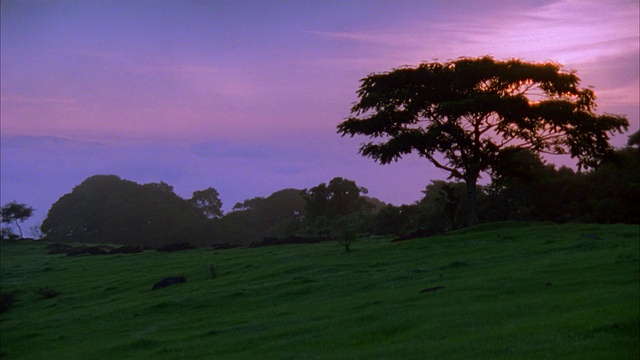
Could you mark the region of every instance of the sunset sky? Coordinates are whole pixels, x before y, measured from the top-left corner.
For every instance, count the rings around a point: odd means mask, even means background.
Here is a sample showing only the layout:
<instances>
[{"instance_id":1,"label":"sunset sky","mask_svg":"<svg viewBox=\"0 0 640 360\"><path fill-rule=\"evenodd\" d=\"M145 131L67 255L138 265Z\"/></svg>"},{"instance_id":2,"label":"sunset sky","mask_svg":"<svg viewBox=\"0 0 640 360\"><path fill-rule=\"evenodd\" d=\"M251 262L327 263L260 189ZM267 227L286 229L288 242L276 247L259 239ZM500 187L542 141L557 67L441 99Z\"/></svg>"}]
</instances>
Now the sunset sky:
<instances>
[{"instance_id":1,"label":"sunset sky","mask_svg":"<svg viewBox=\"0 0 640 360\"><path fill-rule=\"evenodd\" d=\"M98 0L1 0L1 204L16 200L37 209L31 224L40 223L53 203L90 175L113 174L140 183L165 181L183 198L190 198L193 191L216 187L227 211L237 202L286 188L309 188L341 175L369 189L369 195L397 205L417 201L428 182L447 177L424 159L411 156L392 165L379 165L356 153L363 138L342 138L336 134L336 125L347 117L361 78L369 74L426 61L444 61L462 56L491 55L498 59L519 58L528 61L556 61L578 72L584 86L593 86L597 96L598 113L626 114L631 124L630 132L614 139L614 146L624 146L628 135L639 129L639 6L637 0L521 0L470 1L456 0L346 0L342 1Z\"/></svg>"}]
</instances>

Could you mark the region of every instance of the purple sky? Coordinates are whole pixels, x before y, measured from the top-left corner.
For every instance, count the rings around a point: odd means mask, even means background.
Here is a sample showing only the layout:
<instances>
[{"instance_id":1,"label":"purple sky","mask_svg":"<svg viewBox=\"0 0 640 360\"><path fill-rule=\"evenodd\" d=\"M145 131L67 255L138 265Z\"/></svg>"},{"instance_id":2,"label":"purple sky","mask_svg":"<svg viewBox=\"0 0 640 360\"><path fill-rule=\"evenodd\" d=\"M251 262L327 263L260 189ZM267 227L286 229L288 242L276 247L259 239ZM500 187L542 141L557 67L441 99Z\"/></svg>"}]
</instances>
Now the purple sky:
<instances>
[{"instance_id":1,"label":"purple sky","mask_svg":"<svg viewBox=\"0 0 640 360\"><path fill-rule=\"evenodd\" d=\"M462 56L491 55L499 59L516 57L529 61L556 61L579 72L583 86L594 85L599 111L627 115L632 125L629 133L613 139L616 146L623 146L631 132L638 130L639 108L639 1L562 0L488 1L437 0L249 1L107 0L77 1L1 0L1 204L16 200L37 209L31 225L41 223L52 203L92 174L114 174L141 183L167 181L177 194L188 199L193 191L213 187L219 191L226 211L238 202L289 187L308 188L337 176L348 178L369 189L370 195L397 205L417 201L428 182L447 177L425 160L411 156L395 164L382 166L357 154L358 145L366 138L339 138L335 126L347 117L362 76L435 59L444 61Z\"/></svg>"}]
</instances>

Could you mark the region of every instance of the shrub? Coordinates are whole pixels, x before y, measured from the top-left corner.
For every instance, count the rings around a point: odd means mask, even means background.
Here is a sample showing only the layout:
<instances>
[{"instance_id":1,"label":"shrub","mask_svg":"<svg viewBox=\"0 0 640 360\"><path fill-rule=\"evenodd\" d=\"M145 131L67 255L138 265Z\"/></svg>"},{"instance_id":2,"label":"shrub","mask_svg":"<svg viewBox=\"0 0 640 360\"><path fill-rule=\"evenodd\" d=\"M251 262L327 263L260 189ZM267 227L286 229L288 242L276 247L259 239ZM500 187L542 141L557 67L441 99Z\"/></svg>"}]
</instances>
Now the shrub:
<instances>
[{"instance_id":1,"label":"shrub","mask_svg":"<svg viewBox=\"0 0 640 360\"><path fill-rule=\"evenodd\" d=\"M12 306L16 300L15 294L12 293L0 292L0 313L8 311Z\"/></svg>"},{"instance_id":2,"label":"shrub","mask_svg":"<svg viewBox=\"0 0 640 360\"><path fill-rule=\"evenodd\" d=\"M216 279L217 277L218 264L217 263L215 264L210 264L209 268L210 274L212 279Z\"/></svg>"},{"instance_id":3,"label":"shrub","mask_svg":"<svg viewBox=\"0 0 640 360\"><path fill-rule=\"evenodd\" d=\"M175 243L162 246L157 249L157 251L164 252L170 252L187 250L192 249L196 249L187 242L183 242L181 243Z\"/></svg>"},{"instance_id":4,"label":"shrub","mask_svg":"<svg viewBox=\"0 0 640 360\"><path fill-rule=\"evenodd\" d=\"M353 242L357 240L357 234L355 230L347 227L342 229L337 236L338 238L339 243L344 247L346 252L350 252L350 247Z\"/></svg>"},{"instance_id":5,"label":"shrub","mask_svg":"<svg viewBox=\"0 0 640 360\"><path fill-rule=\"evenodd\" d=\"M47 287L43 287L36 290L36 294L40 295L43 299L48 299L53 298L61 294L59 291Z\"/></svg>"}]
</instances>

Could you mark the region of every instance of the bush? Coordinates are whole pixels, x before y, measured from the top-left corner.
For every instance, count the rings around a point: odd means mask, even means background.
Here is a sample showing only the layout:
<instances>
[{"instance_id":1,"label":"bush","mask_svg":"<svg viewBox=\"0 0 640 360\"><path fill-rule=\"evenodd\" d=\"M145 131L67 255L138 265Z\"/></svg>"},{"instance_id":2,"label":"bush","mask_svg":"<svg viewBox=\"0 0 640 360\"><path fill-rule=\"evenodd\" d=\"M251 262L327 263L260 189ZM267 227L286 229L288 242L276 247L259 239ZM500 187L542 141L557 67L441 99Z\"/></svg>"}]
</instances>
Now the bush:
<instances>
[{"instance_id":1,"label":"bush","mask_svg":"<svg viewBox=\"0 0 640 360\"><path fill-rule=\"evenodd\" d=\"M355 230L351 228L347 227L346 227L339 231L339 233L335 236L338 238L338 242L344 247L346 252L350 252L350 247L353 242L357 240L357 234Z\"/></svg>"},{"instance_id":2,"label":"bush","mask_svg":"<svg viewBox=\"0 0 640 360\"><path fill-rule=\"evenodd\" d=\"M209 269L210 275L212 279L216 279L217 277L218 271L218 267L217 263L215 264L210 264Z\"/></svg>"},{"instance_id":3,"label":"bush","mask_svg":"<svg viewBox=\"0 0 640 360\"><path fill-rule=\"evenodd\" d=\"M183 243L178 243L170 244L157 248L157 251L164 252L169 252L182 251L192 249L196 249L187 242L181 242Z\"/></svg>"},{"instance_id":4,"label":"bush","mask_svg":"<svg viewBox=\"0 0 640 360\"><path fill-rule=\"evenodd\" d=\"M142 246L140 245L127 245L121 247L109 250L108 253L109 255L118 254L128 254L139 253L143 251L144 250Z\"/></svg>"},{"instance_id":5,"label":"bush","mask_svg":"<svg viewBox=\"0 0 640 360\"><path fill-rule=\"evenodd\" d=\"M59 291L47 287L43 287L36 290L36 294L40 295L43 299L48 299L53 298L61 294Z\"/></svg>"},{"instance_id":6,"label":"bush","mask_svg":"<svg viewBox=\"0 0 640 360\"><path fill-rule=\"evenodd\" d=\"M16 300L16 296L12 293L0 292L0 313L6 312L7 311L12 307Z\"/></svg>"},{"instance_id":7,"label":"bush","mask_svg":"<svg viewBox=\"0 0 640 360\"><path fill-rule=\"evenodd\" d=\"M0 228L0 238L3 240L10 240L14 241L15 240L19 240L20 237L16 234L13 233L12 229L4 227L2 228Z\"/></svg>"},{"instance_id":8,"label":"bush","mask_svg":"<svg viewBox=\"0 0 640 360\"><path fill-rule=\"evenodd\" d=\"M74 248L73 246L67 244L57 243L52 243L48 245L45 248L49 250L47 254L52 255L61 254L65 254L70 250Z\"/></svg>"}]
</instances>

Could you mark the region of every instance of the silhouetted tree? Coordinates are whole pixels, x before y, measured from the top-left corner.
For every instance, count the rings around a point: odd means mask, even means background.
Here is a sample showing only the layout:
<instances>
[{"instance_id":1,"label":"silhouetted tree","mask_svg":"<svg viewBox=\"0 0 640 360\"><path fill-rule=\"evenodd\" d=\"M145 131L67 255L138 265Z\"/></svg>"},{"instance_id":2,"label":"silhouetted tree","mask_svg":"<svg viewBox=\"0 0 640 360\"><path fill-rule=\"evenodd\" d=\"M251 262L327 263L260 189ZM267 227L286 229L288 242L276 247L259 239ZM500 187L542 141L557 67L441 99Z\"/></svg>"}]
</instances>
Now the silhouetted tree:
<instances>
[{"instance_id":1,"label":"silhouetted tree","mask_svg":"<svg viewBox=\"0 0 640 360\"><path fill-rule=\"evenodd\" d=\"M353 231L357 232L365 230L367 223L367 215L372 214L379 204L379 200L368 198L362 195L368 193L367 189L359 186L352 180L336 177L331 180L328 185L324 182L317 186L303 191L302 195L306 203L304 216L306 224L306 231L305 235L320 238L329 237L335 234L341 234L347 226L349 232Z\"/></svg>"},{"instance_id":2,"label":"silhouetted tree","mask_svg":"<svg viewBox=\"0 0 640 360\"><path fill-rule=\"evenodd\" d=\"M468 225L478 224L476 183L481 175L497 165L502 150L510 146L525 148L537 153L566 154L578 159L578 165L585 168L596 166L600 158L610 152L609 135L626 130L628 122L624 116L595 114L595 95L592 90L579 88L580 80L576 73L563 71L558 63L531 63L518 60L498 61L488 56L480 58L462 58L444 63L434 62L367 76L362 80L358 92L359 100L351 109L352 116L338 125L338 132L344 135L364 135L379 141L361 145L360 153L384 164L399 160L403 155L415 152L449 174L451 178L465 182L468 194Z\"/></svg>"},{"instance_id":3,"label":"silhouetted tree","mask_svg":"<svg viewBox=\"0 0 640 360\"><path fill-rule=\"evenodd\" d=\"M556 171L554 166L543 161L539 155L527 149L512 147L501 152L499 160L492 170L492 182L487 188L489 194L488 201L478 206L482 208L481 212L488 221L517 220L532 220L538 218L545 210L539 208L541 198L555 194L556 190L552 190L552 194L540 194L543 184L549 181Z\"/></svg>"},{"instance_id":4,"label":"silhouetted tree","mask_svg":"<svg viewBox=\"0 0 640 360\"><path fill-rule=\"evenodd\" d=\"M635 148L637 149L640 145L640 131L637 131L628 137L627 147Z\"/></svg>"},{"instance_id":5,"label":"silhouetted tree","mask_svg":"<svg viewBox=\"0 0 640 360\"><path fill-rule=\"evenodd\" d=\"M399 235L405 233L409 233L415 230L414 228L409 229L410 220L414 215L416 211L416 204L411 205L404 205L400 206L388 205L378 211L374 216L371 222L371 230L373 234L386 235Z\"/></svg>"},{"instance_id":6,"label":"silhouetted tree","mask_svg":"<svg viewBox=\"0 0 640 360\"><path fill-rule=\"evenodd\" d=\"M595 170L587 174L585 179L588 185L589 193L588 207L591 211L586 220L604 223L614 223L618 222L631 223L640 223L640 172L640 153L638 132L630 135L627 146L616 151L604 159L601 165Z\"/></svg>"},{"instance_id":7,"label":"silhouetted tree","mask_svg":"<svg viewBox=\"0 0 640 360\"><path fill-rule=\"evenodd\" d=\"M465 184L461 182L447 182L439 180L435 180L430 183L423 192L425 196L417 203L421 219L419 227L427 233L441 233L450 231L464 226L466 222L464 217L468 204Z\"/></svg>"},{"instance_id":8,"label":"silhouetted tree","mask_svg":"<svg viewBox=\"0 0 640 360\"><path fill-rule=\"evenodd\" d=\"M239 244L248 244L261 241L265 237L277 237L281 238L293 235L300 228L305 206L305 202L299 189L282 189L265 198L261 197L252 198L236 204L231 211L215 223L214 231L216 239L220 242L227 242Z\"/></svg>"},{"instance_id":9,"label":"silhouetted tree","mask_svg":"<svg viewBox=\"0 0 640 360\"><path fill-rule=\"evenodd\" d=\"M315 187L303 190L303 196L306 202L306 209L305 216L309 219L314 219L320 217L325 217L329 219L350 214L361 210L369 204L361 194L367 194L368 190L363 187L358 187L355 182L341 177L335 177L328 184L322 183Z\"/></svg>"},{"instance_id":10,"label":"silhouetted tree","mask_svg":"<svg viewBox=\"0 0 640 360\"><path fill-rule=\"evenodd\" d=\"M567 167L556 168L551 164L544 163L538 155L522 149L517 149L501 154L503 158L492 174L493 181L489 187L488 201L481 204L482 209L481 213L490 221L510 219L564 222L571 221L609 223L621 222L628 223L638 223L640 219L639 197L640 189L640 153L632 133L627 147L618 149L603 157L598 167L587 172L577 172Z\"/></svg>"},{"instance_id":11,"label":"silhouetted tree","mask_svg":"<svg viewBox=\"0 0 640 360\"><path fill-rule=\"evenodd\" d=\"M41 227L43 233L48 240L60 242L111 243L130 245L129 244L157 247L173 243L186 242L196 245L202 245L204 241L203 237L205 217L186 201L175 194L171 186L161 182L141 185L131 181L121 179L114 175L97 175L88 178L54 203Z\"/></svg>"},{"instance_id":12,"label":"silhouetted tree","mask_svg":"<svg viewBox=\"0 0 640 360\"><path fill-rule=\"evenodd\" d=\"M33 208L21 203L17 203L16 201L13 201L4 205L1 210L2 223L11 224L9 223L14 223L18 229L20 234L20 238L23 238L23 233L21 228L20 223L25 221L33 215ZM8 233L10 233L10 230L4 230Z\"/></svg>"},{"instance_id":13,"label":"silhouetted tree","mask_svg":"<svg viewBox=\"0 0 640 360\"><path fill-rule=\"evenodd\" d=\"M217 190L211 187L207 188L207 189L199 191L194 191L192 197L189 201L193 206L203 213L203 215L209 219L218 218L223 216L222 206L222 202L219 197L219 194Z\"/></svg>"}]
</instances>

